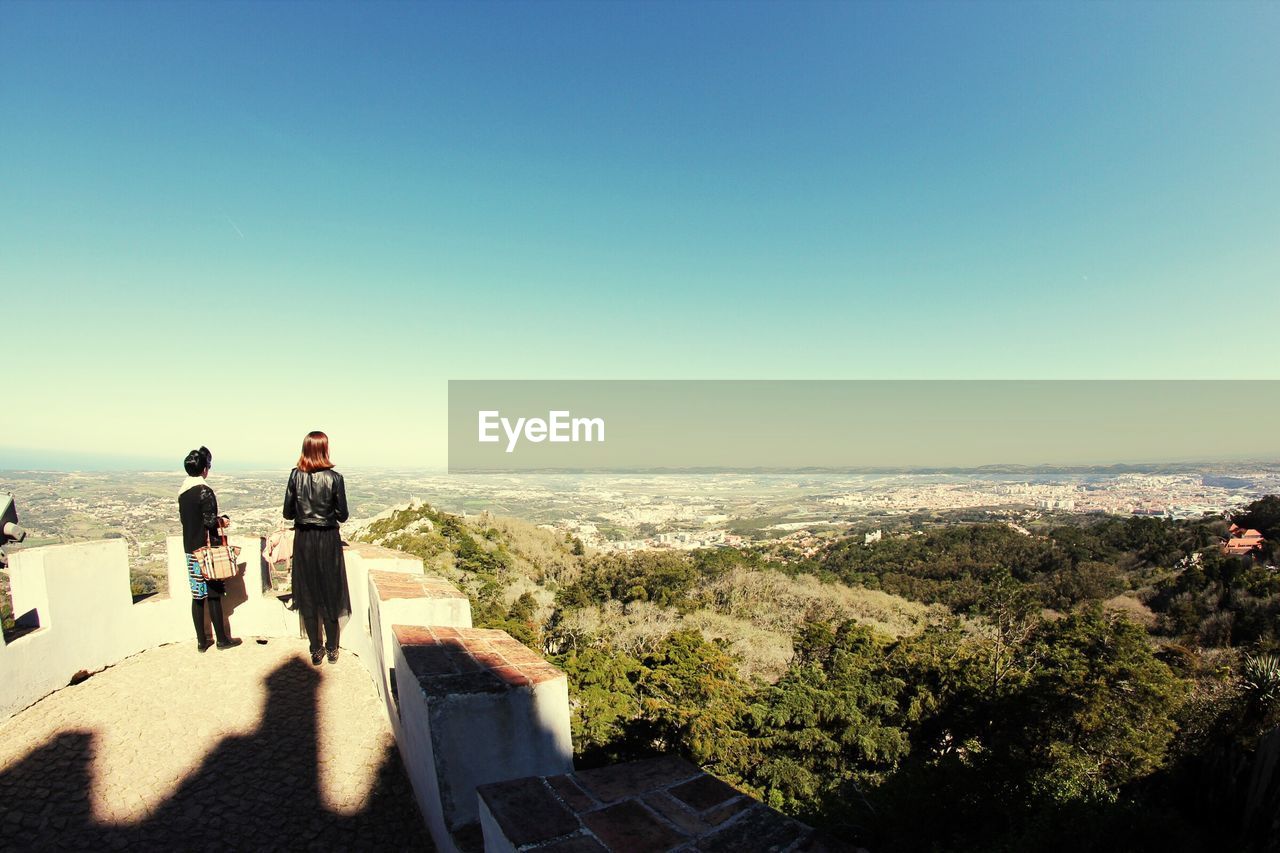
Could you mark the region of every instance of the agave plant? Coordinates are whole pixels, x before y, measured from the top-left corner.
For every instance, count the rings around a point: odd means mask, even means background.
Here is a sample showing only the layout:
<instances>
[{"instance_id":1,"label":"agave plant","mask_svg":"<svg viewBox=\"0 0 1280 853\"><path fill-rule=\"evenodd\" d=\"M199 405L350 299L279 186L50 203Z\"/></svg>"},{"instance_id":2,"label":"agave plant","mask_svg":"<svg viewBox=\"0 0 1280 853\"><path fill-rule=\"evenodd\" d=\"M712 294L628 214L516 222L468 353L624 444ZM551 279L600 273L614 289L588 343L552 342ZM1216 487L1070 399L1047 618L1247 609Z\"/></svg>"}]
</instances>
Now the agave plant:
<instances>
[{"instance_id":1,"label":"agave plant","mask_svg":"<svg viewBox=\"0 0 1280 853\"><path fill-rule=\"evenodd\" d=\"M1252 699L1266 705L1280 701L1280 656L1265 654L1254 657L1247 657L1244 668L1245 689Z\"/></svg>"}]
</instances>

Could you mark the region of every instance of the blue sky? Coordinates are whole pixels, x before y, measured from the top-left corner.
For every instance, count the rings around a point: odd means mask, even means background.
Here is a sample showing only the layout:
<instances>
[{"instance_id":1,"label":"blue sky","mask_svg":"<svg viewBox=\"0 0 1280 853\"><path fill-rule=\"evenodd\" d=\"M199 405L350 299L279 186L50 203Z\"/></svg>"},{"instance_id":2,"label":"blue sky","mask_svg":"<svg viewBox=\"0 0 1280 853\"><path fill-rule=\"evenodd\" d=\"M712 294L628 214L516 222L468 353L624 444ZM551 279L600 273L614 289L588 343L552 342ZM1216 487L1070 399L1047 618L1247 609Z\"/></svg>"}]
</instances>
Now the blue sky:
<instances>
[{"instance_id":1,"label":"blue sky","mask_svg":"<svg viewBox=\"0 0 1280 853\"><path fill-rule=\"evenodd\" d=\"M325 428L350 464L442 465L448 378L1280 378L1275 318L1280 299L1280 3L603 3L185 4L0 3L0 279L4 279L9 406L0 447L167 458L205 442L222 458L287 465L307 429Z\"/></svg>"}]
</instances>

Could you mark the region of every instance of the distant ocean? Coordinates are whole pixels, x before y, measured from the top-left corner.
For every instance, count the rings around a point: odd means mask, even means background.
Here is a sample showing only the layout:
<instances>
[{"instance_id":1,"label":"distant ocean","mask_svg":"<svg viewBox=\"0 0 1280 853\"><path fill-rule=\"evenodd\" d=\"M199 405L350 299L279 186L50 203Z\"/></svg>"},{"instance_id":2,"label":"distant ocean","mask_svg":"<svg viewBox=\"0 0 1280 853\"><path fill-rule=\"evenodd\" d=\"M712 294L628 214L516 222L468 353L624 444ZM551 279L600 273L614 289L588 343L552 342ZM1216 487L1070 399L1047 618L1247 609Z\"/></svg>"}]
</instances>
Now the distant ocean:
<instances>
[{"instance_id":1,"label":"distant ocean","mask_svg":"<svg viewBox=\"0 0 1280 853\"><path fill-rule=\"evenodd\" d=\"M0 470L75 471L181 471L182 459L154 456L104 454L0 447ZM228 464L221 467L227 470L258 470L249 466Z\"/></svg>"}]
</instances>

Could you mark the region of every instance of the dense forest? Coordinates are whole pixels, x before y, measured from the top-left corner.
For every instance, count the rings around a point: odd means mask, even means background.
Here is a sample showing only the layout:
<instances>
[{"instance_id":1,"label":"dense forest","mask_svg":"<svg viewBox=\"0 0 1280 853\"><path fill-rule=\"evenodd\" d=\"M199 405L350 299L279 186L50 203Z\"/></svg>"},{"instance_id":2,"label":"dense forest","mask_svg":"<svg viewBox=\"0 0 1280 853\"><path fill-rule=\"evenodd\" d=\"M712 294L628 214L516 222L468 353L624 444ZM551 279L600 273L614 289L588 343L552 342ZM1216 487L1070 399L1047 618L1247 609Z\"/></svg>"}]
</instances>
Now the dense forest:
<instances>
[{"instance_id":1,"label":"dense forest","mask_svg":"<svg viewBox=\"0 0 1280 853\"><path fill-rule=\"evenodd\" d=\"M838 539L817 556L796 560L768 548L592 555L577 541L506 519L465 520L419 504L373 524L362 537L417 554L470 592L476 625L500 627L555 660L570 676L575 747L579 766L674 750L784 811L876 851L953 850L1276 850L1280 833L1280 575L1275 565L1280 531L1280 498L1267 496L1231 519L1266 535L1264 553L1243 559L1220 553L1229 520L1068 517L1027 529L1003 523L952 523L907 530L866 546L860 538Z\"/></svg>"}]
</instances>

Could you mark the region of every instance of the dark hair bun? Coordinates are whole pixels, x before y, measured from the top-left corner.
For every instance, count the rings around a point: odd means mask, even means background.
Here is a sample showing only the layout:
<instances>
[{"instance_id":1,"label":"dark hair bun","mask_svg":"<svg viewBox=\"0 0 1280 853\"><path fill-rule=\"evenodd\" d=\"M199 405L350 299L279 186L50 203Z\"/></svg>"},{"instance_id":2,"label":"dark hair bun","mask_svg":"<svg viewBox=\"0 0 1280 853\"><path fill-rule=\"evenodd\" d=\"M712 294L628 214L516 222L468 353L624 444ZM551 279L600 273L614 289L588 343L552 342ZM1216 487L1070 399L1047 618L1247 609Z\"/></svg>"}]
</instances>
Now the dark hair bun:
<instances>
[{"instance_id":1,"label":"dark hair bun","mask_svg":"<svg viewBox=\"0 0 1280 853\"><path fill-rule=\"evenodd\" d=\"M187 474L191 476L199 476L206 468L210 467L212 459L212 455L207 447L202 446L197 450L193 450L189 452L184 461L184 468Z\"/></svg>"}]
</instances>

